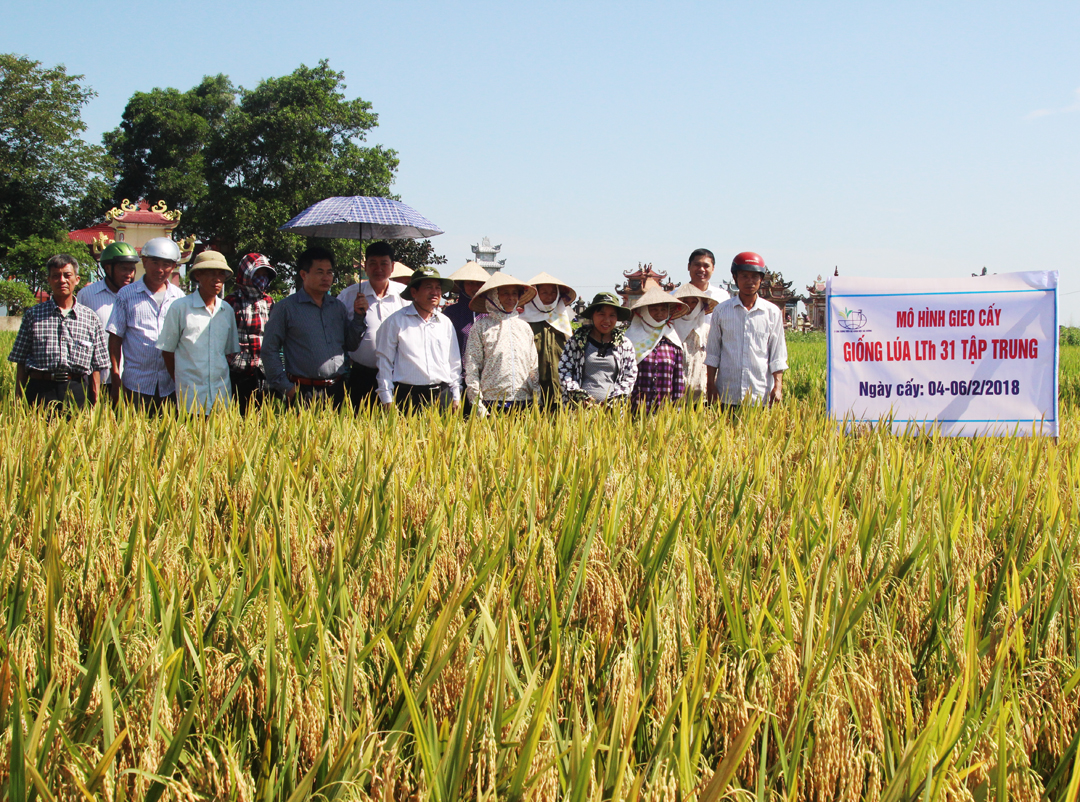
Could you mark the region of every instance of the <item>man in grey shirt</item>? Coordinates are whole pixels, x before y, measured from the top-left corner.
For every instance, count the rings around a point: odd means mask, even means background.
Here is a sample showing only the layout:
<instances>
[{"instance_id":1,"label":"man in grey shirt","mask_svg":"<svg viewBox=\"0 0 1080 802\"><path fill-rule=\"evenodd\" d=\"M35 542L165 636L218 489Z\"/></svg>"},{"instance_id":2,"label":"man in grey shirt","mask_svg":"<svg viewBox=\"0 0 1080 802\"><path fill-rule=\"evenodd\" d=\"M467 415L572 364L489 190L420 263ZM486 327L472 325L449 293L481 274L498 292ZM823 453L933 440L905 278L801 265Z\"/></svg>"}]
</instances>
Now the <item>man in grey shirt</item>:
<instances>
[{"instance_id":1,"label":"man in grey shirt","mask_svg":"<svg viewBox=\"0 0 1080 802\"><path fill-rule=\"evenodd\" d=\"M306 403L321 397L327 397L336 407L344 400L344 378L347 371L347 353L357 348L366 329L367 298L359 292L353 304L353 317L350 321L345 305L328 294L334 279L334 258L332 253L322 248L310 248L300 255L297 265L302 286L292 295L274 304L265 328L261 354L268 386L292 403L298 398Z\"/></svg>"}]
</instances>

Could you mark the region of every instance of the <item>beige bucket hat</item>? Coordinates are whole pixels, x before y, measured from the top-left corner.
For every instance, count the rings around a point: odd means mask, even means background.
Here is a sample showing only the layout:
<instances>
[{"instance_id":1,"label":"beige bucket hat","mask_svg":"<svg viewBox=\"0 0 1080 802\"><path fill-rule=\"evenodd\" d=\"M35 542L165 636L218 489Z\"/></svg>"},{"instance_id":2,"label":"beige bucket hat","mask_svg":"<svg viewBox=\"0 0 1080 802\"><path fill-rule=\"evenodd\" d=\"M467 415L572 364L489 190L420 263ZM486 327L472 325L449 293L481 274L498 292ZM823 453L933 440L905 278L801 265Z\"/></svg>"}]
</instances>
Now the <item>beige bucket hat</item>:
<instances>
[{"instance_id":1,"label":"beige bucket hat","mask_svg":"<svg viewBox=\"0 0 1080 802\"><path fill-rule=\"evenodd\" d=\"M693 286L692 284L688 283L679 287L671 294L673 298L682 299L691 297L698 298L700 302L704 304L706 314L711 314L719 302L715 298Z\"/></svg>"},{"instance_id":2,"label":"beige bucket hat","mask_svg":"<svg viewBox=\"0 0 1080 802\"><path fill-rule=\"evenodd\" d=\"M187 274L191 275L200 270L213 270L222 271L232 275L233 271L228 265L225 256L221 253L217 251L206 250L199 254L187 268Z\"/></svg>"},{"instance_id":3,"label":"beige bucket hat","mask_svg":"<svg viewBox=\"0 0 1080 802\"><path fill-rule=\"evenodd\" d=\"M527 283L533 287L543 284L553 284L566 290L560 294L569 296L569 302L573 302L577 297L576 291L566 283L559 280L544 271L530 279Z\"/></svg>"},{"instance_id":4,"label":"beige bucket hat","mask_svg":"<svg viewBox=\"0 0 1080 802\"><path fill-rule=\"evenodd\" d=\"M504 273L498 272L487 280L470 302L469 307L473 312L483 313L488 311L486 304L488 293L504 286L516 286L522 291L518 303L519 307L529 302L536 294L535 288Z\"/></svg>"},{"instance_id":5,"label":"beige bucket hat","mask_svg":"<svg viewBox=\"0 0 1080 802\"><path fill-rule=\"evenodd\" d=\"M647 306L663 304L669 304L676 307L669 319L676 319L686 314L689 310L685 303L670 295L658 287L651 287L629 307L632 310L643 308Z\"/></svg>"},{"instance_id":6,"label":"beige bucket hat","mask_svg":"<svg viewBox=\"0 0 1080 802\"><path fill-rule=\"evenodd\" d=\"M470 261L449 276L449 279L456 282L469 281L487 282L492 276L487 270L474 261Z\"/></svg>"}]
</instances>

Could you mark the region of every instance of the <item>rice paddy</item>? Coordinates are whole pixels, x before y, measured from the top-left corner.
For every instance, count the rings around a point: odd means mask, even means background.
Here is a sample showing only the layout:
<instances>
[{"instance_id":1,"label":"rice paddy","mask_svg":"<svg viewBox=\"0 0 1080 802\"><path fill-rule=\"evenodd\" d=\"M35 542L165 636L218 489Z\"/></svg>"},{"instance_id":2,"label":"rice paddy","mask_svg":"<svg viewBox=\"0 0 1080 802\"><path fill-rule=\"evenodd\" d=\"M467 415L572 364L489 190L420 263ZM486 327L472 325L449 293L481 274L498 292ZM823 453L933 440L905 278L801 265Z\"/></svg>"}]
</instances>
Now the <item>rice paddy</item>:
<instances>
[{"instance_id":1,"label":"rice paddy","mask_svg":"<svg viewBox=\"0 0 1080 802\"><path fill-rule=\"evenodd\" d=\"M69 419L49 418L13 401L10 364L0 370L0 783L10 799L510 799L893 800L1076 799L1080 788L1080 556L1078 550L1080 347L1063 348L1060 439L903 439L879 431L845 439L824 416L824 342L792 338L784 406L729 417L712 409L677 407L646 418L591 411L487 420L313 411L152 420L103 406Z\"/></svg>"}]
</instances>

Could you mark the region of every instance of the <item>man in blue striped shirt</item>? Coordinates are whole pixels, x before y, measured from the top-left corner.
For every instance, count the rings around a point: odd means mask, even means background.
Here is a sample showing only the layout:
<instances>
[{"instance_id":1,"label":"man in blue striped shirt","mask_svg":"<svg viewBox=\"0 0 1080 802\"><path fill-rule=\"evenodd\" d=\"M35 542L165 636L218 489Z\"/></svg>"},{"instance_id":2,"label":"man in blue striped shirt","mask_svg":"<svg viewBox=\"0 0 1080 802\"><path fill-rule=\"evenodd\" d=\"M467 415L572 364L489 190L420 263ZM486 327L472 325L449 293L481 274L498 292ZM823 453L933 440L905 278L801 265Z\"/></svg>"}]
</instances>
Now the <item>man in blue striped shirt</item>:
<instances>
[{"instance_id":1,"label":"man in blue striped shirt","mask_svg":"<svg viewBox=\"0 0 1080 802\"><path fill-rule=\"evenodd\" d=\"M159 411L175 397L175 385L166 368L162 353L156 346L170 305L185 296L183 291L169 280L181 256L179 246L166 236L149 240L140 251L145 273L142 279L125 286L117 293L115 305L107 327L112 376L121 376L121 381L112 380L109 389L113 402L118 404L121 382L127 396L152 410ZM121 356L123 360L123 369L121 373Z\"/></svg>"}]
</instances>

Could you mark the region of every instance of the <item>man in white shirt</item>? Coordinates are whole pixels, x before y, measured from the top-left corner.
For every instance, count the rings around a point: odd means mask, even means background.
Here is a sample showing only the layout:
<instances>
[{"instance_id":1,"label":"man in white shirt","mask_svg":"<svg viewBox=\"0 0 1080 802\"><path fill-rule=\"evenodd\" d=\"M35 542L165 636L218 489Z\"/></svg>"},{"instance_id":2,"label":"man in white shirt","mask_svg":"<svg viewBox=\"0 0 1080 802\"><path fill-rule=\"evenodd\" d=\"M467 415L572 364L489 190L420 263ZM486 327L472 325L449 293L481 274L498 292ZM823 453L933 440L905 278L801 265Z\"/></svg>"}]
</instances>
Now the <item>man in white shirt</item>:
<instances>
[{"instance_id":1,"label":"man in white shirt","mask_svg":"<svg viewBox=\"0 0 1080 802\"><path fill-rule=\"evenodd\" d=\"M733 259L731 271L738 290L738 295L720 303L712 315L706 356L707 382L710 402L717 401L726 406L737 406L745 403L779 403L782 398L782 376L787 367L786 343L781 312L775 305L757 296L767 269L761 256L752 252L742 252Z\"/></svg>"},{"instance_id":2,"label":"man in white shirt","mask_svg":"<svg viewBox=\"0 0 1080 802\"><path fill-rule=\"evenodd\" d=\"M461 389L461 357L455 330L449 318L437 310L443 294L455 290L454 282L440 276L434 268L426 267L416 271L401 296L412 299L412 303L389 316L380 326L376 340L376 350L378 369L378 397L385 409L400 404L410 408L449 401L455 411L459 408Z\"/></svg>"},{"instance_id":3,"label":"man in white shirt","mask_svg":"<svg viewBox=\"0 0 1080 802\"><path fill-rule=\"evenodd\" d=\"M181 257L180 248L167 236L150 239L142 248L141 257L145 272L141 280L133 282L119 291L106 329L109 334L109 351L112 375L110 396L114 404L119 402L121 380L127 396L150 411L159 412L175 398L175 384L167 370L161 352L155 346L169 308L174 301L184 298L184 293L169 280ZM122 373L120 367L122 357L124 366Z\"/></svg>"},{"instance_id":4,"label":"man in white shirt","mask_svg":"<svg viewBox=\"0 0 1080 802\"><path fill-rule=\"evenodd\" d=\"M134 280L139 257L134 247L125 242L112 242L104 249L98 261L104 278L87 286L78 292L78 301L94 311L100 319L103 328L107 325L111 316L117 293ZM110 369L100 370L100 381L102 389L107 393L110 380Z\"/></svg>"},{"instance_id":5,"label":"man in white shirt","mask_svg":"<svg viewBox=\"0 0 1080 802\"><path fill-rule=\"evenodd\" d=\"M721 288L712 286L710 282L715 268L715 257L712 251L704 248L698 248L691 253L688 262L688 270L691 279L690 283L699 290L705 293L718 302L729 299L729 293Z\"/></svg>"},{"instance_id":6,"label":"man in white shirt","mask_svg":"<svg viewBox=\"0 0 1080 802\"><path fill-rule=\"evenodd\" d=\"M359 347L349 353L350 369L348 380L348 388L353 407L358 410L362 404L371 404L376 397L378 368L376 353L376 335L383 322L395 312L409 305L408 301L392 289L390 278L394 269L394 250L388 242L374 242L367 247L365 255L365 269L368 279L349 286L338 296L349 312L349 320L353 317L353 304L357 295L362 293L368 301L368 308L365 315L367 327Z\"/></svg>"}]
</instances>

